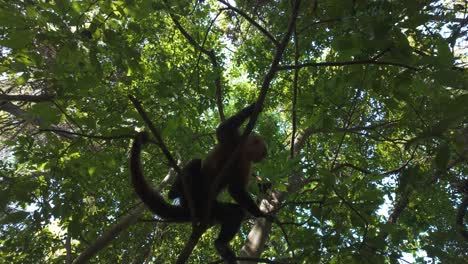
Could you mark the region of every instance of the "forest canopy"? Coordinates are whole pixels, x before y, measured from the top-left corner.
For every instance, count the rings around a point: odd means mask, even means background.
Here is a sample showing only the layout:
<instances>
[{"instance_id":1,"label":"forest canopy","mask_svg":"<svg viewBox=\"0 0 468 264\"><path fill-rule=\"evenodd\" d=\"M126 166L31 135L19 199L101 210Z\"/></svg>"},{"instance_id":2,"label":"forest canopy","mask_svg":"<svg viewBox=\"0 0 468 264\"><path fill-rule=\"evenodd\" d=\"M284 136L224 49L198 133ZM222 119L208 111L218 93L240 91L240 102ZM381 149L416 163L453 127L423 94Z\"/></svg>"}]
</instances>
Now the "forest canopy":
<instances>
[{"instance_id":1,"label":"forest canopy","mask_svg":"<svg viewBox=\"0 0 468 264\"><path fill-rule=\"evenodd\" d=\"M468 4L466 0L413 1L357 0L293 0L289 1L203 0L190 1L0 0L0 261L4 263L174 263L190 236L191 225L162 222L143 206L131 187L128 159L131 140L137 132L151 130L128 96L137 100L159 132L166 146L180 166L195 158L203 158L216 143L215 130L219 123L255 101L259 107L248 125L268 143L268 158L255 166L248 189L264 212L274 213L278 223L247 217L231 245L238 257L256 259L264 263L468 263L468 257L468 56ZM176 174L158 144L148 144L142 156L146 176L164 196ZM208 263L218 261L219 257L211 244L220 230L216 226L203 235L190 256L189 263ZM222 193L220 200L230 201L231 197Z\"/></svg>"}]
</instances>

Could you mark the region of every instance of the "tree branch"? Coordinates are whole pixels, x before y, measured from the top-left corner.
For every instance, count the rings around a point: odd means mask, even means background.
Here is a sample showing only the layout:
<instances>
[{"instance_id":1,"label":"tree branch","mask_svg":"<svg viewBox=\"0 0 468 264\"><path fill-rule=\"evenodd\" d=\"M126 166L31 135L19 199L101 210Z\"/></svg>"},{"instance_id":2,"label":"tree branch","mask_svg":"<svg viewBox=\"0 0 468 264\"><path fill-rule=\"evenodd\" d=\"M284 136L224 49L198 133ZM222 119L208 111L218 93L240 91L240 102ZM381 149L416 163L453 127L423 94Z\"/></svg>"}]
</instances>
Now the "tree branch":
<instances>
[{"instance_id":1,"label":"tree branch","mask_svg":"<svg viewBox=\"0 0 468 264\"><path fill-rule=\"evenodd\" d=\"M139 113L142 117L145 122L152 132L157 141L158 145L163 152L170 164L170 165L177 173L181 178L184 192L190 212L192 221L192 234L189 241L186 243L185 247L179 256L176 263L180 264L185 263L193 249L196 244L201 236L206 230L209 227L207 226L197 224L197 221L195 217L195 210L194 203L192 198L191 191L188 185L187 181L182 172L180 168L168 149L163 140L159 132L149 118L146 113L137 99L130 95L129 94L129 98L132 102Z\"/></svg>"},{"instance_id":2,"label":"tree branch","mask_svg":"<svg viewBox=\"0 0 468 264\"><path fill-rule=\"evenodd\" d=\"M389 217L388 222L388 223L393 224L395 224L403 211L407 206L409 203L409 194L411 194L407 191L406 191L401 194L401 195L393 209L393 210ZM387 235L383 236L386 237L386 236Z\"/></svg>"},{"instance_id":3,"label":"tree branch","mask_svg":"<svg viewBox=\"0 0 468 264\"><path fill-rule=\"evenodd\" d=\"M350 163L339 163L341 164L337 164L332 170L332 172L336 171L344 167L349 167L353 169L357 170L365 174L371 174L372 172L366 169L362 168L359 167Z\"/></svg>"},{"instance_id":4,"label":"tree branch","mask_svg":"<svg viewBox=\"0 0 468 264\"><path fill-rule=\"evenodd\" d=\"M60 129L39 129L38 133L41 132L53 132L59 134L66 134L70 135L79 136L87 138L99 139L106 140L125 139L129 139L133 138L133 135L125 134L126 135L107 136L95 135L83 134L85 133L72 132Z\"/></svg>"},{"instance_id":5,"label":"tree branch","mask_svg":"<svg viewBox=\"0 0 468 264\"><path fill-rule=\"evenodd\" d=\"M299 70L297 67L296 69L294 69L293 84L293 88L292 111L292 128L291 137L290 156L291 160L294 157L295 151L294 152L295 141L297 126L297 100L298 86ZM293 34L294 42L294 65L298 65L299 64L298 59L299 61L299 49L298 36L297 30L295 25Z\"/></svg>"},{"instance_id":6,"label":"tree branch","mask_svg":"<svg viewBox=\"0 0 468 264\"><path fill-rule=\"evenodd\" d=\"M122 218L119 222L114 225L109 229L90 246L78 256L72 264L77 264L88 263L92 256L96 254L105 247L119 235L123 231L127 229L127 228L138 220L139 215L141 215L145 209L145 205L141 204L130 212L129 214Z\"/></svg>"},{"instance_id":7,"label":"tree branch","mask_svg":"<svg viewBox=\"0 0 468 264\"><path fill-rule=\"evenodd\" d=\"M44 94L40 95L16 95L0 94L0 101L15 101L34 102L39 102L52 101L53 97L54 96Z\"/></svg>"},{"instance_id":8,"label":"tree branch","mask_svg":"<svg viewBox=\"0 0 468 264\"><path fill-rule=\"evenodd\" d=\"M382 65L396 66L405 68L417 71L421 70L421 69L408 65L400 63L394 62L383 61L379 61L371 59L366 60L345 61L341 62L313 62L305 63L297 65L288 65L278 66L278 71L286 70L299 69L307 67L323 67L338 66L361 65L367 64Z\"/></svg>"},{"instance_id":9,"label":"tree branch","mask_svg":"<svg viewBox=\"0 0 468 264\"><path fill-rule=\"evenodd\" d=\"M279 69L279 63L282 58L282 56L292 34L295 25L299 10L300 0L294 1L292 13L288 26L287 31L278 45L272 62L269 70L265 76L262 85L259 97L258 97L255 108L243 133L241 142L244 142L252 131L257 119L260 112L263 107L267 92L272 81L276 73Z\"/></svg>"},{"instance_id":10,"label":"tree branch","mask_svg":"<svg viewBox=\"0 0 468 264\"><path fill-rule=\"evenodd\" d=\"M230 157L219 174L215 178L212 183L211 190L216 190L218 187L227 169L230 168L234 160L233 157L237 156L240 151L242 147L242 143L247 139L254 127L260 112L263 107L264 102L270 85L277 71L277 68L287 44L291 36L297 17L300 4L300 0L295 0L294 4L291 18L288 25L288 29L283 38L280 44L277 46L275 54L269 70L265 76L262 85L260 93L255 105L255 108L252 113L245 129L241 137L239 145ZM205 218L205 222L209 220L209 215ZM211 205L209 205L207 211L211 210ZM210 203L213 199L209 199Z\"/></svg>"},{"instance_id":11,"label":"tree branch","mask_svg":"<svg viewBox=\"0 0 468 264\"><path fill-rule=\"evenodd\" d=\"M274 43L275 46L281 45L280 44L274 37L271 33L270 33L247 14L243 11L231 5L227 2L222 0L217 0L220 2L225 5L231 10L237 13L243 17L251 24L254 26L267 37L270 41Z\"/></svg>"},{"instance_id":12,"label":"tree branch","mask_svg":"<svg viewBox=\"0 0 468 264\"><path fill-rule=\"evenodd\" d=\"M176 264L184 264L187 260L192 252L194 248L197 244L199 240L206 230L207 230L208 226L200 225L192 225L192 231L189 239L186 243L183 249L179 255Z\"/></svg>"},{"instance_id":13,"label":"tree branch","mask_svg":"<svg viewBox=\"0 0 468 264\"><path fill-rule=\"evenodd\" d=\"M262 85L261 91L256 104L255 108L245 129L241 139L241 143L245 141L251 132L256 122L259 113L262 108L268 89L272 80L278 69L278 66L284 51L294 29L299 10L300 0L296 0L293 4L292 13L288 26L288 29L281 42L276 48L276 52L269 70L265 76ZM255 225L249 233L248 238L249 244L246 243L241 250L241 256L246 256L259 255L261 249L265 245L267 233L271 230L271 223L266 223L265 219L255 219ZM283 196L280 192L277 196L274 192L272 196L276 203L274 204L279 204ZM253 239L255 239L260 236L260 240L256 243L253 243ZM266 201L261 205L265 205L269 202L266 200L262 201ZM220 175L218 175L216 180L220 181ZM228 162L232 162L232 155L230 159ZM239 146L236 151L240 151ZM215 188L220 183L216 183ZM264 228L265 232L260 231Z\"/></svg>"},{"instance_id":14,"label":"tree branch","mask_svg":"<svg viewBox=\"0 0 468 264\"><path fill-rule=\"evenodd\" d=\"M165 5L169 11L169 14L171 18L176 27L187 40L193 47L209 57L211 63L216 74L216 77L214 81L216 94L216 99L220 120L223 121L225 120L224 109L222 101L222 86L221 82L222 74L220 70L219 71L219 66L216 55L214 50L209 50L198 44L196 40L188 33L188 31L183 28L180 22L177 18L172 11L170 6L168 0L164 0Z\"/></svg>"},{"instance_id":15,"label":"tree branch","mask_svg":"<svg viewBox=\"0 0 468 264\"><path fill-rule=\"evenodd\" d=\"M140 103L136 98L131 95L128 95L128 96L130 100L133 104L144 121L145 122L155 138L156 138L156 142L162 151L168 161L170 166L178 173L176 174L181 174L182 171L168 149L163 140L158 130L149 118L146 112L143 108Z\"/></svg>"},{"instance_id":16,"label":"tree branch","mask_svg":"<svg viewBox=\"0 0 468 264\"><path fill-rule=\"evenodd\" d=\"M133 224L139 221L140 217L146 208L146 206L142 203L141 203L130 211L128 214L123 217L119 218L119 221L106 231L91 245L81 253L73 263L74 264L88 263L90 259L109 244L123 231L129 228ZM157 191L160 191L174 175L175 170L170 170L168 174L157 188Z\"/></svg>"},{"instance_id":17,"label":"tree branch","mask_svg":"<svg viewBox=\"0 0 468 264\"><path fill-rule=\"evenodd\" d=\"M324 128L315 128L311 127L306 129L304 132L306 135L320 133L353 133L361 131L370 131L375 130L379 128L392 127L398 124L397 120L394 121L384 122L371 125L367 126L358 126L346 128L330 128L332 129Z\"/></svg>"},{"instance_id":18,"label":"tree branch","mask_svg":"<svg viewBox=\"0 0 468 264\"><path fill-rule=\"evenodd\" d=\"M4 102L0 102L0 110L2 110L10 114L18 119L23 120L28 123L32 124L39 127L48 127L49 125L44 122L40 117L36 117L25 111L20 107L8 101L2 101ZM65 137L65 138L69 139L73 138L71 136L65 133L62 133L61 136ZM59 130L61 129L54 125L49 126L53 129Z\"/></svg>"}]
</instances>

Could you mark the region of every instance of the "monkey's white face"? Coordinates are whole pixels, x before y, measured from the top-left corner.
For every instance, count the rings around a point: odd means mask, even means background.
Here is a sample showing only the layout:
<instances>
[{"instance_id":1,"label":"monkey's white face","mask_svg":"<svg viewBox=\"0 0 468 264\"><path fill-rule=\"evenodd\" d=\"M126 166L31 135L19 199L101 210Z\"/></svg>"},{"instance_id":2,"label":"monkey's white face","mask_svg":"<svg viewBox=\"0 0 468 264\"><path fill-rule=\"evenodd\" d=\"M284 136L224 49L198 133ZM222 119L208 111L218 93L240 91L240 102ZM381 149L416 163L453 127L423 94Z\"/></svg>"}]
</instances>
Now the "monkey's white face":
<instances>
[{"instance_id":1,"label":"monkey's white face","mask_svg":"<svg viewBox=\"0 0 468 264\"><path fill-rule=\"evenodd\" d=\"M261 161L265 159L267 155L267 146L265 142L260 136L256 135L250 135L247 140L246 145L244 150L249 160L256 163Z\"/></svg>"}]
</instances>

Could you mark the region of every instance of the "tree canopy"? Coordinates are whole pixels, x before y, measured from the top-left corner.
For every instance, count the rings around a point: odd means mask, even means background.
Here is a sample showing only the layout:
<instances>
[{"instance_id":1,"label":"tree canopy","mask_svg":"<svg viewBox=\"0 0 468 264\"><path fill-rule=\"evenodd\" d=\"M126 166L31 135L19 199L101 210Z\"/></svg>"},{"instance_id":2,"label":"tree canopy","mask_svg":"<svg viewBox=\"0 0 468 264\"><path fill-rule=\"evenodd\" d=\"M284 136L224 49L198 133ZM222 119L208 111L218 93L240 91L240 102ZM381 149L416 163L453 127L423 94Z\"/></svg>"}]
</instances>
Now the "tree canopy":
<instances>
[{"instance_id":1,"label":"tree canopy","mask_svg":"<svg viewBox=\"0 0 468 264\"><path fill-rule=\"evenodd\" d=\"M240 257L273 263L468 263L468 90L467 59L468 3L464 0L415 1L313 0L270 1L220 0L188 1L0 0L0 225L0 259L6 263L174 263L189 238L191 225L162 222L143 207L131 187L128 166L128 155L131 139L136 132L150 129L128 96L134 96L154 124L177 163L183 164L193 158L204 157L216 142L214 130L220 122L248 104L257 102L257 110L246 128L263 136L269 147L268 159L255 167L249 190L265 212L274 213L280 222L272 224L262 219L248 218L231 244ZM160 147L153 144L144 148L144 169L152 184L164 193L175 174ZM189 258L189 263L208 263L220 260L211 243L219 230L213 227L202 236ZM218 199L229 200L230 196L223 194Z\"/></svg>"}]
</instances>

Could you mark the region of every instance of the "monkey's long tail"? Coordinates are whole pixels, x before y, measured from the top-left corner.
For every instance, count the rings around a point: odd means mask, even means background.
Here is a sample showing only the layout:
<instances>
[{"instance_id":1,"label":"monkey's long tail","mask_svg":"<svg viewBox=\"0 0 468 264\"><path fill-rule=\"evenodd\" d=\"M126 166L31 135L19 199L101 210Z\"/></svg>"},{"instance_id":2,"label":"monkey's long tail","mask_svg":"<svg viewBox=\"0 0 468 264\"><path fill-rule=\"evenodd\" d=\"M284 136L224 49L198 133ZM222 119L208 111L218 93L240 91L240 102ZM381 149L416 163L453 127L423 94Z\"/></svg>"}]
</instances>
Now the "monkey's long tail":
<instances>
[{"instance_id":1,"label":"monkey's long tail","mask_svg":"<svg viewBox=\"0 0 468 264\"><path fill-rule=\"evenodd\" d=\"M169 204L164 199L157 191L151 188L151 187L144 177L140 159L142 145L146 143L148 139L148 135L144 132L143 132L136 135L131 149L130 160L130 168L132 184L135 191L140 198L151 211L163 219L178 222L187 222L191 221L190 211L186 208Z\"/></svg>"}]
</instances>

